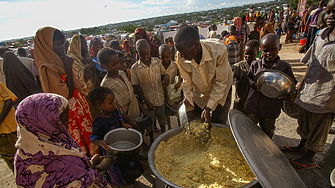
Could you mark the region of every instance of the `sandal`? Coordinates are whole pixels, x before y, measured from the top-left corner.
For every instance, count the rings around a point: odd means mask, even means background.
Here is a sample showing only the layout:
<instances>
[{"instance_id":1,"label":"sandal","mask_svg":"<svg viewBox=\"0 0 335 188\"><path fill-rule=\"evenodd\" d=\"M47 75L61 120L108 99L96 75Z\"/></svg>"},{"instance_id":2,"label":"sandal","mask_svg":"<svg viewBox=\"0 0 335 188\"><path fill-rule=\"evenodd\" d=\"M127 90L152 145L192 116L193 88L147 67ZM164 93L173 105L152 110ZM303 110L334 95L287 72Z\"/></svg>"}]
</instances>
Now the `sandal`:
<instances>
[{"instance_id":1,"label":"sandal","mask_svg":"<svg viewBox=\"0 0 335 188\"><path fill-rule=\"evenodd\" d=\"M290 162L291 164L294 168L296 170L311 169L319 167L316 163L315 163L311 165L307 165L300 163L296 162L293 158Z\"/></svg>"},{"instance_id":2,"label":"sandal","mask_svg":"<svg viewBox=\"0 0 335 188\"><path fill-rule=\"evenodd\" d=\"M286 153L290 153L302 156L306 153L299 152L291 148L294 146L290 145L287 145L289 146L283 146L279 149L283 152Z\"/></svg>"}]
</instances>

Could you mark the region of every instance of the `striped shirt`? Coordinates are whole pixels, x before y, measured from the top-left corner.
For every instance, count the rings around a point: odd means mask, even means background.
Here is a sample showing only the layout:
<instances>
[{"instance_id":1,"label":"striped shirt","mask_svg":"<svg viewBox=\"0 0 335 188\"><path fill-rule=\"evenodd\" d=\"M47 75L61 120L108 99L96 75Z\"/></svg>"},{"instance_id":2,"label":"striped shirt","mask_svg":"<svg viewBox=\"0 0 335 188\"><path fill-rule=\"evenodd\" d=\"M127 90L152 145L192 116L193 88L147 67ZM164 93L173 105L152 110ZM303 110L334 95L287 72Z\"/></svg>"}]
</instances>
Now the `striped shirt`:
<instances>
[{"instance_id":1,"label":"striped shirt","mask_svg":"<svg viewBox=\"0 0 335 188\"><path fill-rule=\"evenodd\" d=\"M224 106L228 93L233 81L233 74L230 66L228 62L228 58L227 51L225 44L214 39L210 39L206 40L200 40L202 51L202 58L199 65L194 60L190 61L186 60L182 58L179 52L177 52L176 57L176 61L181 75L183 79L182 87L184 92L184 95L188 100L193 107L195 103L201 108L209 107L213 111L215 110L218 104Z\"/></svg>"},{"instance_id":2,"label":"striped shirt","mask_svg":"<svg viewBox=\"0 0 335 188\"><path fill-rule=\"evenodd\" d=\"M132 86L125 73L121 70L120 69L119 73L122 78L123 78L124 82L122 80L114 78L109 78L105 77L102 81L101 86L104 86L109 88L112 89L115 95L115 102L117 110L123 114L125 114L133 118L136 118L140 116L140 112L137 100L134 94L134 92Z\"/></svg>"},{"instance_id":3,"label":"striped shirt","mask_svg":"<svg viewBox=\"0 0 335 188\"><path fill-rule=\"evenodd\" d=\"M169 75L169 80L170 80L169 84L173 84L175 81L175 76L178 76L178 68L177 64L173 61L171 60L170 66L167 68L165 73Z\"/></svg>"},{"instance_id":4,"label":"striped shirt","mask_svg":"<svg viewBox=\"0 0 335 188\"><path fill-rule=\"evenodd\" d=\"M131 81L132 85L140 85L140 86L143 91L145 97L155 106L160 106L164 104L164 97L161 76L165 74L165 69L162 64L160 59L152 57L151 56L151 61L150 68L146 65L140 60L137 61L131 68Z\"/></svg>"}]
</instances>

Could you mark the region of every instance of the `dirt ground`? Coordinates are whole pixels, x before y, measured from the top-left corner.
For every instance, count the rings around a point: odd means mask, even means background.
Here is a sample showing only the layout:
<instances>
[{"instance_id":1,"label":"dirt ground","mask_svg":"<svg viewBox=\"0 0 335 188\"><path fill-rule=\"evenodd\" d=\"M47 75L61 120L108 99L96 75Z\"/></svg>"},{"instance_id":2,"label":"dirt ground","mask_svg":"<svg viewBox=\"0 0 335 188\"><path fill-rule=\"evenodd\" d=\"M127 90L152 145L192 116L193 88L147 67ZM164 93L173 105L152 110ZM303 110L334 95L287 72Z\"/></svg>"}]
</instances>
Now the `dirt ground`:
<instances>
[{"instance_id":1,"label":"dirt ground","mask_svg":"<svg viewBox=\"0 0 335 188\"><path fill-rule=\"evenodd\" d=\"M300 140L300 136L296 132L297 125L297 121L291 118L282 112L276 122L276 126L275 135L273 140L278 147L286 145L297 145ZM295 75L298 81L301 81L306 71L306 67L299 61L303 55L298 53L299 44L297 40L296 43L287 44L283 44L284 39L284 35L281 39L283 45L282 49L279 54L282 60L284 60L290 63L293 69ZM327 188L331 187L330 183L328 178L323 177L320 167L315 169L305 170L298 171L298 173L305 184L307 188ZM126 187L133 188L143 188L156 187L155 182L155 177L152 172L146 160L141 160L144 166L145 170L144 174L137 180L135 184ZM5 163L0 159L0 187L7 188L11 188L16 187L13 173L9 170ZM325 152L317 154L316 157L317 164L322 168L323 160L324 156L335 136L330 134L329 135L326 144L327 148ZM175 117L173 117L171 122L173 123L173 127L177 127L177 121ZM287 158L297 158L298 156L289 154L285 154ZM140 152L146 154L149 150L144 150ZM148 138L145 137L145 141L148 143ZM155 136L157 137L160 135L156 134Z\"/></svg>"}]
</instances>

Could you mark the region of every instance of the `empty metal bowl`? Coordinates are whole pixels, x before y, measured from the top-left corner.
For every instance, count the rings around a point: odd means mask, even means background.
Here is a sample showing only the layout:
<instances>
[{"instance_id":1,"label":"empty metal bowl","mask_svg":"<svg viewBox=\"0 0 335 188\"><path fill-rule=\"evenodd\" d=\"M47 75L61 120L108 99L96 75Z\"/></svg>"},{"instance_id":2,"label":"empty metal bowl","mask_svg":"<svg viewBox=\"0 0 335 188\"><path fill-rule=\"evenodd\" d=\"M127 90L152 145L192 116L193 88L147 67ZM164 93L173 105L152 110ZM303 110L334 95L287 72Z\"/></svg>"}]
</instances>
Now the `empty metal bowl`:
<instances>
[{"instance_id":1,"label":"empty metal bowl","mask_svg":"<svg viewBox=\"0 0 335 188\"><path fill-rule=\"evenodd\" d=\"M255 77L255 79L261 93L267 97L272 98L280 98L288 95L292 95L294 92L295 88L295 84L292 78L286 74L280 71L271 69L270 69L259 72Z\"/></svg>"},{"instance_id":2,"label":"empty metal bowl","mask_svg":"<svg viewBox=\"0 0 335 188\"><path fill-rule=\"evenodd\" d=\"M132 129L119 128L110 131L104 136L104 140L108 141L110 145L111 150L107 150L107 154L110 155L116 155L117 157L116 161L128 161L133 160L138 157L137 156L140 150L140 147L143 141L142 136L142 134L136 130Z\"/></svg>"}]
</instances>

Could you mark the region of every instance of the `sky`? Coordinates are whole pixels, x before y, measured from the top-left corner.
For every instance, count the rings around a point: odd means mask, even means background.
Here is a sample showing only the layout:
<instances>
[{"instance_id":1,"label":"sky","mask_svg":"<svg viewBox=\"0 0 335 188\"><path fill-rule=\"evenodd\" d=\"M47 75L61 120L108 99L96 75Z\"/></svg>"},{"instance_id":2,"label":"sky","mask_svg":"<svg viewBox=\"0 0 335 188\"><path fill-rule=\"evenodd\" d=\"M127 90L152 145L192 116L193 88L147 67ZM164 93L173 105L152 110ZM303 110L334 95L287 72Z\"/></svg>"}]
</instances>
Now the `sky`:
<instances>
[{"instance_id":1,"label":"sky","mask_svg":"<svg viewBox=\"0 0 335 188\"><path fill-rule=\"evenodd\" d=\"M0 0L0 41L10 39L20 38L34 35L38 28L45 26L52 26L62 30L80 29L86 27L91 27L108 24L158 16L197 11L235 6L246 4L250 4L265 1L263 0L213 0L209 1L203 0Z\"/></svg>"}]
</instances>

